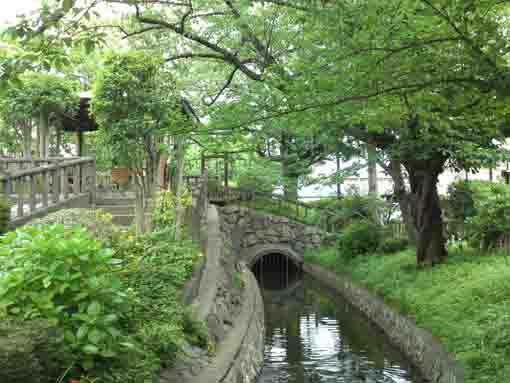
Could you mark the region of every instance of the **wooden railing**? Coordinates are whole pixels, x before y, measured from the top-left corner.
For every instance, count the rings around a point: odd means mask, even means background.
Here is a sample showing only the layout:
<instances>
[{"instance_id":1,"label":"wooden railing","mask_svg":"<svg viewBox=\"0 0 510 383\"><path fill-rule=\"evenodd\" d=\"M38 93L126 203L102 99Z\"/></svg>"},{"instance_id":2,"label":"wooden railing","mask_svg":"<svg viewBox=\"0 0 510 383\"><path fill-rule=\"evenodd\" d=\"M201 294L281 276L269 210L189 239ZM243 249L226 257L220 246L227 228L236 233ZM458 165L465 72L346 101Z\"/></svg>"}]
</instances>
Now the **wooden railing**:
<instances>
[{"instance_id":1,"label":"wooden railing","mask_svg":"<svg viewBox=\"0 0 510 383\"><path fill-rule=\"evenodd\" d=\"M0 174L8 174L23 170L52 165L68 161L79 159L79 157L72 157L68 158L58 157L52 157L44 159L24 159L2 158L0 156Z\"/></svg>"},{"instance_id":2,"label":"wooden railing","mask_svg":"<svg viewBox=\"0 0 510 383\"><path fill-rule=\"evenodd\" d=\"M13 204L12 217L13 221L31 217L36 214L43 213L50 208L62 204L85 194L89 195L89 203L95 200L96 180L95 158L81 158L79 159L66 159L61 162L46 160L42 160L37 163L44 165L8 173L7 175L0 175L0 192L6 196Z\"/></svg>"}]
</instances>

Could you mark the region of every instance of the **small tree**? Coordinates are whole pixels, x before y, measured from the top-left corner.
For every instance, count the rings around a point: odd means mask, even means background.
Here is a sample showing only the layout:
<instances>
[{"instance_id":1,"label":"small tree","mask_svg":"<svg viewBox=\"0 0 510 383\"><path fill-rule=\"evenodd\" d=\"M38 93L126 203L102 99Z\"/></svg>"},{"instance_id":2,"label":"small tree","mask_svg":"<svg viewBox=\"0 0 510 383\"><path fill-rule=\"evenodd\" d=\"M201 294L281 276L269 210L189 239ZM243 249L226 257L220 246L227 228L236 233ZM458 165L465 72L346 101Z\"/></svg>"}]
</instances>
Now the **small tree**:
<instances>
[{"instance_id":1,"label":"small tree","mask_svg":"<svg viewBox=\"0 0 510 383\"><path fill-rule=\"evenodd\" d=\"M136 51L130 51L121 53L110 53L105 59L104 66L96 81L91 109L104 134L105 143L111 148L113 156L117 162L125 164L135 177L136 191L136 224L138 232L146 231L145 215L147 200L153 193L157 179L159 160L164 137L185 126L185 119L181 109L181 103L175 80L166 68L162 57L152 52Z\"/></svg>"},{"instance_id":2,"label":"small tree","mask_svg":"<svg viewBox=\"0 0 510 383\"><path fill-rule=\"evenodd\" d=\"M25 158L31 158L33 126L36 120L39 131L39 154L42 159L48 157L50 126L50 122L52 118L58 119L63 113L71 113L79 106L78 84L72 81L56 75L39 73L30 73L21 77L21 82L12 84L0 101L0 114L5 121L19 131L23 139L23 150Z\"/></svg>"}]
</instances>

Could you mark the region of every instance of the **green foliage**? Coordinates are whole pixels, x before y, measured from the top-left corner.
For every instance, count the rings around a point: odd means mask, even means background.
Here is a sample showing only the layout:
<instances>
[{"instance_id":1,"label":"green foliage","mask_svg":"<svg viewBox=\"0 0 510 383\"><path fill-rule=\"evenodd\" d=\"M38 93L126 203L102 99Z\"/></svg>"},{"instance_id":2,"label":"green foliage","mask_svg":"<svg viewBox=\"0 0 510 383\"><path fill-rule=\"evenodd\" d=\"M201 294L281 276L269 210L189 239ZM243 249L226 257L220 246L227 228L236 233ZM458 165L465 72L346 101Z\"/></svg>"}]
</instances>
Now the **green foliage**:
<instances>
[{"instance_id":1,"label":"green foliage","mask_svg":"<svg viewBox=\"0 0 510 383\"><path fill-rule=\"evenodd\" d=\"M58 224L63 225L67 229L71 229L76 226L84 228L97 240L105 246L103 247L116 248L121 239L121 228L112 224L112 216L100 209L83 209L66 209L51 213L42 218L31 221L30 225L53 225Z\"/></svg>"},{"instance_id":2,"label":"green foliage","mask_svg":"<svg viewBox=\"0 0 510 383\"><path fill-rule=\"evenodd\" d=\"M102 130L103 141L111 150L114 162L118 165L125 165L134 170L142 170L144 161L150 160L161 150L160 143L161 137L183 127L185 119L181 109L180 98L175 80L165 66L162 57L155 52L130 51L119 53L110 53L105 58L103 67L95 84L91 110Z\"/></svg>"},{"instance_id":3,"label":"green foliage","mask_svg":"<svg viewBox=\"0 0 510 383\"><path fill-rule=\"evenodd\" d=\"M54 117L59 117L63 113L71 113L79 107L78 84L74 81L69 80L58 75L32 72L22 76L20 84L11 86L7 91L5 97L0 98L0 114L6 121L12 124L38 117L41 111L49 113Z\"/></svg>"},{"instance_id":4,"label":"green foliage","mask_svg":"<svg viewBox=\"0 0 510 383\"><path fill-rule=\"evenodd\" d=\"M175 228L175 219L177 198L173 192L169 191L160 191L155 198L155 204L152 215L152 221L156 230L163 230L171 228ZM191 198L191 194L189 190L185 189L181 196L181 209L185 210L191 206L192 199Z\"/></svg>"},{"instance_id":5,"label":"green foliage","mask_svg":"<svg viewBox=\"0 0 510 383\"><path fill-rule=\"evenodd\" d=\"M501 236L510 234L510 187L501 185L501 187L496 187L492 188L491 193L487 198L476 198L475 203L476 215L466 219L466 228L470 238L470 242L478 247L486 250L495 247Z\"/></svg>"},{"instance_id":6,"label":"green foliage","mask_svg":"<svg viewBox=\"0 0 510 383\"><path fill-rule=\"evenodd\" d=\"M466 236L473 246L487 250L495 246L502 235L510 233L510 188L508 185L485 181L463 181L453 184L449 189L449 213L453 220L461 228L463 224L466 231Z\"/></svg>"},{"instance_id":7,"label":"green foliage","mask_svg":"<svg viewBox=\"0 0 510 383\"><path fill-rule=\"evenodd\" d=\"M368 254L376 251L381 243L382 237L382 230L380 226L366 219L356 221L346 226L338 236L337 243L338 250L341 256L347 258L351 258L360 255Z\"/></svg>"},{"instance_id":8,"label":"green foliage","mask_svg":"<svg viewBox=\"0 0 510 383\"><path fill-rule=\"evenodd\" d=\"M196 314L194 310L189 306L184 312L183 321L183 331L188 335L188 339L190 343L205 349L209 347L211 342L207 326L205 322L196 319Z\"/></svg>"},{"instance_id":9,"label":"green foliage","mask_svg":"<svg viewBox=\"0 0 510 383\"><path fill-rule=\"evenodd\" d=\"M194 264L200 256L199 250L189 241L171 242L171 227L149 234L137 236L125 233L116 250L116 254L124 260L125 267L122 272L124 283L131 290L134 297L132 308L126 321L126 325L129 334L141 352L133 354L113 365L109 373L98 371L90 377L99 377L106 382L131 383L150 381L161 368L171 366L181 348L186 341L200 345L206 344L206 332L201 324L192 321L181 302L180 292L184 283L192 274Z\"/></svg>"},{"instance_id":10,"label":"green foliage","mask_svg":"<svg viewBox=\"0 0 510 383\"><path fill-rule=\"evenodd\" d=\"M62 368L67 366L71 363L69 354L63 353L53 327L47 321L41 320L25 321L2 318L0 322L0 382L19 383L33 382L42 383L55 383L62 372Z\"/></svg>"},{"instance_id":11,"label":"green foliage","mask_svg":"<svg viewBox=\"0 0 510 383\"><path fill-rule=\"evenodd\" d=\"M392 254L405 250L409 245L409 240L406 238L391 238L391 237L383 240L378 249L378 251L379 251L385 254Z\"/></svg>"},{"instance_id":12,"label":"green foliage","mask_svg":"<svg viewBox=\"0 0 510 383\"><path fill-rule=\"evenodd\" d=\"M11 212L11 204L4 197L0 197L0 235L6 232L7 231L10 220Z\"/></svg>"},{"instance_id":13,"label":"green foliage","mask_svg":"<svg viewBox=\"0 0 510 383\"><path fill-rule=\"evenodd\" d=\"M447 210L447 215L451 218L458 221L464 222L466 218L473 216L475 214L473 182L465 181L458 181L449 185L448 189Z\"/></svg>"},{"instance_id":14,"label":"green foliage","mask_svg":"<svg viewBox=\"0 0 510 383\"><path fill-rule=\"evenodd\" d=\"M232 284L235 289L239 290L243 290L245 286L245 283L243 278L242 273L238 272L233 272L232 277Z\"/></svg>"},{"instance_id":15,"label":"green foliage","mask_svg":"<svg viewBox=\"0 0 510 383\"><path fill-rule=\"evenodd\" d=\"M99 242L93 240L85 230L77 227L69 230L62 225L51 226L28 226L0 238L0 310L2 314L25 320L44 319L56 328L62 343L62 349L71 353L87 369L93 368L95 358L112 358L117 356L128 348L129 344L124 341L118 323L128 306L128 297L118 276L112 272L116 264L112 250L103 249Z\"/></svg>"},{"instance_id":16,"label":"green foliage","mask_svg":"<svg viewBox=\"0 0 510 383\"><path fill-rule=\"evenodd\" d=\"M348 273L356 281L366 286L384 298L386 302L410 317L421 327L430 330L454 356L465 370L467 383L487 383L508 381L508 358L510 354L510 321L508 310L510 291L510 263L507 255L497 253L490 257L473 256L473 252L465 247L450 250L450 257L442 266L431 268L418 268L415 263L415 256L412 249L387 257L359 257L351 260L339 259L333 260L335 249L328 249L308 254L305 259L324 266L339 273Z\"/></svg>"}]
</instances>

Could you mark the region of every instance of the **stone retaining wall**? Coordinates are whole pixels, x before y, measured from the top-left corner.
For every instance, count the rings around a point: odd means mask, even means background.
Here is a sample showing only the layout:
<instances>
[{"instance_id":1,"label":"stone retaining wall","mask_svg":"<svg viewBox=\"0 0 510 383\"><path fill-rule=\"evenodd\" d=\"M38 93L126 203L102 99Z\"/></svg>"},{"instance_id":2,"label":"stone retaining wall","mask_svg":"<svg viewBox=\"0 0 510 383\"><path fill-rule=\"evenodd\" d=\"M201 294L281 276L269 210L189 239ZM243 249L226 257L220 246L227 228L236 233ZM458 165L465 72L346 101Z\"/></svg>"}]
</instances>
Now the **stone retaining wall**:
<instances>
[{"instance_id":1,"label":"stone retaining wall","mask_svg":"<svg viewBox=\"0 0 510 383\"><path fill-rule=\"evenodd\" d=\"M368 290L359 286L346 275L339 276L316 265L304 264L304 270L342 294L352 304L359 309L385 332L390 339L432 383L464 383L464 373L452 356L445 351L439 340L426 331L418 327L409 319L401 315Z\"/></svg>"}]
</instances>

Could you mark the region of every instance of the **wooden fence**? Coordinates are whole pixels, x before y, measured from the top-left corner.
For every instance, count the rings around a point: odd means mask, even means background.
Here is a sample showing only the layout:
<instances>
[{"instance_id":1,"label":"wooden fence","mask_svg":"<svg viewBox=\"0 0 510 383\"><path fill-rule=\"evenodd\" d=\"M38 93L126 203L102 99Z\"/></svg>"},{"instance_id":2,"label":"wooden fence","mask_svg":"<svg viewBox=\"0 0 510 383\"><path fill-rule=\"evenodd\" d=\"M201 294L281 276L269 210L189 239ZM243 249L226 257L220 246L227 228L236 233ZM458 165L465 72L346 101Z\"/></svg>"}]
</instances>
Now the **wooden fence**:
<instances>
[{"instance_id":1,"label":"wooden fence","mask_svg":"<svg viewBox=\"0 0 510 383\"><path fill-rule=\"evenodd\" d=\"M31 162L32 167L10 172L0 176L0 192L12 202L13 206L11 217L14 222L28 220L36 215L42 215L51 208L62 206L71 201L78 198L88 197L89 204L95 200L96 178L95 159L91 158L76 159L44 160ZM24 167L28 164L21 160L11 161L2 160L0 163L9 163L10 168L17 165Z\"/></svg>"}]
</instances>

